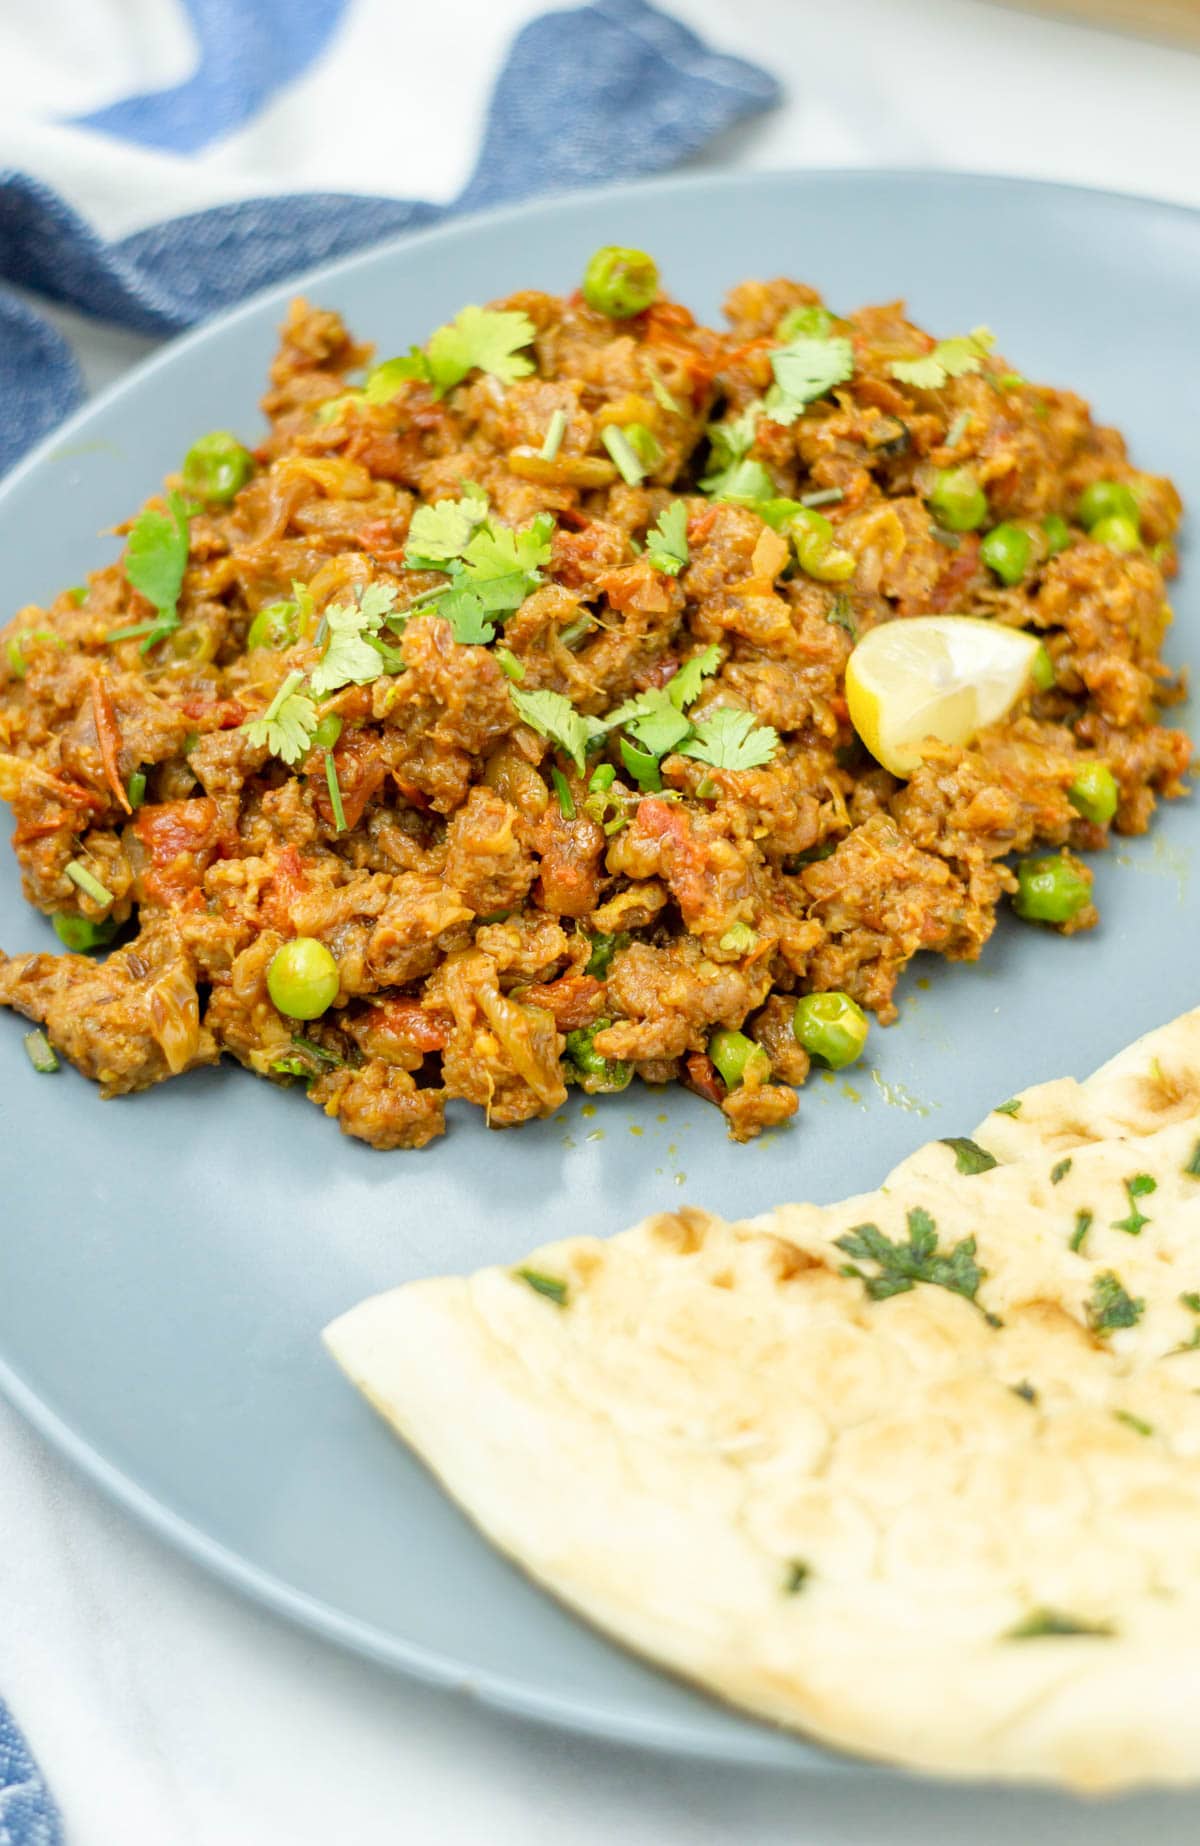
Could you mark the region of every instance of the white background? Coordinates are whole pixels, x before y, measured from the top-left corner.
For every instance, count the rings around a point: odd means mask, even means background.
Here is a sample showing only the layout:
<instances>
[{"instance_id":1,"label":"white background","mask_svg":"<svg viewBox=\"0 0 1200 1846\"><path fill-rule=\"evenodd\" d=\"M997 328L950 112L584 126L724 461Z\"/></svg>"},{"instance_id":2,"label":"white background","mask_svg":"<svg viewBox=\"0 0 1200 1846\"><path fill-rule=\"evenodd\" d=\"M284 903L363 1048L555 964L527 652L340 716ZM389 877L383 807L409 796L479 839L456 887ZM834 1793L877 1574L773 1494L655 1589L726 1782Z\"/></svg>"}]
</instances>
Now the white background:
<instances>
[{"instance_id":1,"label":"white background","mask_svg":"<svg viewBox=\"0 0 1200 1846\"><path fill-rule=\"evenodd\" d=\"M130 1525L0 1408L0 1686L26 1730L66 1814L70 1846L587 1846L784 1846L924 1846L942 1840L990 1846L1196 1840L1200 1797L1151 1797L1097 1807L1037 1794L933 1788L898 1778L815 1780L673 1762L531 1728L376 1671L256 1611ZM770 65L789 87L785 108L730 135L700 164L730 166L921 164L1019 172L1200 202L1200 57L972 0L676 0L673 9L715 44ZM514 26L543 8L531 0L363 0L330 57L354 95L353 133L320 134L307 79L274 104L252 128L196 163L127 154L53 125L54 114L92 108L129 90L175 81L187 71L192 47L171 0L41 0L0 13L0 162L47 174L110 234L219 198L314 186L450 199L469 172L490 81ZM63 316L93 385L117 375L147 343ZM807 252L794 252L785 266L804 274Z\"/></svg>"}]
</instances>

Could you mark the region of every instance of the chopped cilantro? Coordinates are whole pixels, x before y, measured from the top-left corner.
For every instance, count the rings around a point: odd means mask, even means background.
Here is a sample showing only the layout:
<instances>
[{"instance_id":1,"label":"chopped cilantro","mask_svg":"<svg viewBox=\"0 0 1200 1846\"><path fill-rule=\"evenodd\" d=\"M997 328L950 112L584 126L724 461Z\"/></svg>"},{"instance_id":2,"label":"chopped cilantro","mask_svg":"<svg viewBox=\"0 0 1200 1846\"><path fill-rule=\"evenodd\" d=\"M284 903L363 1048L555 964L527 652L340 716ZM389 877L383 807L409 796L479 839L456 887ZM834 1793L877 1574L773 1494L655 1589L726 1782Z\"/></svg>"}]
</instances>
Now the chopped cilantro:
<instances>
[{"instance_id":1,"label":"chopped cilantro","mask_svg":"<svg viewBox=\"0 0 1200 1846\"><path fill-rule=\"evenodd\" d=\"M645 368L649 377L652 394L660 407L675 415L684 415L684 410L666 386L652 360L644 360Z\"/></svg>"},{"instance_id":2,"label":"chopped cilantro","mask_svg":"<svg viewBox=\"0 0 1200 1846\"><path fill-rule=\"evenodd\" d=\"M843 593L838 593L825 613L828 622L845 630L853 643L858 640L858 632L853 613L853 607L848 596Z\"/></svg>"},{"instance_id":3,"label":"chopped cilantro","mask_svg":"<svg viewBox=\"0 0 1200 1846\"><path fill-rule=\"evenodd\" d=\"M1194 1350L1200 1347L1200 1323L1193 1329L1190 1339L1174 1347L1167 1356ZM1180 1302L1194 1314L1200 1315L1200 1292L1184 1292L1179 1297Z\"/></svg>"},{"instance_id":4,"label":"chopped cilantro","mask_svg":"<svg viewBox=\"0 0 1200 1846\"><path fill-rule=\"evenodd\" d=\"M1151 1437L1154 1433L1154 1428L1152 1424L1130 1412L1123 1409L1118 1409L1113 1412L1114 1418L1127 1426L1136 1433L1144 1437Z\"/></svg>"},{"instance_id":5,"label":"chopped cilantro","mask_svg":"<svg viewBox=\"0 0 1200 1846\"><path fill-rule=\"evenodd\" d=\"M823 506L840 503L845 497L845 489L838 487L830 487L807 493L801 496L799 503L802 507L815 510Z\"/></svg>"},{"instance_id":6,"label":"chopped cilantro","mask_svg":"<svg viewBox=\"0 0 1200 1846\"><path fill-rule=\"evenodd\" d=\"M1019 1115L1022 1104L1021 1098L1012 1098L995 1107L992 1112L1010 1116L1014 1118Z\"/></svg>"},{"instance_id":7,"label":"chopped cilantro","mask_svg":"<svg viewBox=\"0 0 1200 1846\"><path fill-rule=\"evenodd\" d=\"M707 475L699 483L703 492L719 497L726 493L731 479L753 445L762 405L756 400L737 416L708 426L707 433L711 444ZM774 493L774 486L768 476L767 494Z\"/></svg>"},{"instance_id":8,"label":"chopped cilantro","mask_svg":"<svg viewBox=\"0 0 1200 1846\"><path fill-rule=\"evenodd\" d=\"M605 727L593 719L581 715L562 694L548 689L526 692L510 687L510 698L522 721L563 750L574 762L580 773L584 773L586 752L595 738L602 735Z\"/></svg>"},{"instance_id":9,"label":"chopped cilantro","mask_svg":"<svg viewBox=\"0 0 1200 1846\"><path fill-rule=\"evenodd\" d=\"M523 681L526 675L524 666L508 647L500 647L495 650L495 658L502 672L508 680L518 682Z\"/></svg>"},{"instance_id":10,"label":"chopped cilantro","mask_svg":"<svg viewBox=\"0 0 1200 1846\"><path fill-rule=\"evenodd\" d=\"M1082 1252L1082 1247L1087 1234L1093 1222L1093 1214L1090 1210L1082 1209L1076 1215L1075 1226L1070 1240L1069 1247L1073 1252Z\"/></svg>"},{"instance_id":11,"label":"chopped cilantro","mask_svg":"<svg viewBox=\"0 0 1200 1846\"><path fill-rule=\"evenodd\" d=\"M567 778L555 765L551 770L551 777L558 799L561 813L564 818L570 820L576 817L576 809L574 799Z\"/></svg>"},{"instance_id":12,"label":"chopped cilantro","mask_svg":"<svg viewBox=\"0 0 1200 1846\"><path fill-rule=\"evenodd\" d=\"M1200 1140L1197 1140L1190 1159L1182 1169L1183 1173L1188 1176L1200 1178Z\"/></svg>"},{"instance_id":13,"label":"chopped cilantro","mask_svg":"<svg viewBox=\"0 0 1200 1846\"><path fill-rule=\"evenodd\" d=\"M746 770L766 765L771 761L779 744L779 735L773 727L757 724L751 712L731 707L719 707L697 723L694 736L680 747L681 753L713 766L733 770Z\"/></svg>"},{"instance_id":14,"label":"chopped cilantro","mask_svg":"<svg viewBox=\"0 0 1200 1846\"><path fill-rule=\"evenodd\" d=\"M560 407L553 412L542 444L539 451L539 458L552 463L556 458L568 425L566 412Z\"/></svg>"},{"instance_id":15,"label":"chopped cilantro","mask_svg":"<svg viewBox=\"0 0 1200 1846\"><path fill-rule=\"evenodd\" d=\"M812 1568L805 1560L795 1559L788 1563L784 1576L783 1589L786 1595L795 1595L804 1589L812 1574Z\"/></svg>"},{"instance_id":16,"label":"chopped cilantro","mask_svg":"<svg viewBox=\"0 0 1200 1846\"><path fill-rule=\"evenodd\" d=\"M167 496L168 513L146 509L134 521L127 539L123 571L129 584L149 601L156 610L156 620L111 632L107 637L110 642L142 636L142 654L180 626L177 606L189 556L189 510L182 496L173 490Z\"/></svg>"},{"instance_id":17,"label":"chopped cilantro","mask_svg":"<svg viewBox=\"0 0 1200 1846\"><path fill-rule=\"evenodd\" d=\"M606 425L601 432L601 440L626 485L637 486L644 479L649 469L623 429L615 425Z\"/></svg>"},{"instance_id":18,"label":"chopped cilantro","mask_svg":"<svg viewBox=\"0 0 1200 1846\"><path fill-rule=\"evenodd\" d=\"M1090 1622L1063 1612L1050 1609L1039 1609L1032 1612L1007 1632L1003 1638L1011 1640L1025 1640L1056 1637L1077 1637L1110 1638L1117 1632L1112 1625L1104 1622Z\"/></svg>"},{"instance_id":19,"label":"chopped cilantro","mask_svg":"<svg viewBox=\"0 0 1200 1846\"><path fill-rule=\"evenodd\" d=\"M266 709L259 718L247 721L241 727L253 744L263 746L291 767L309 753L318 721L317 709L313 699L299 690L303 680L302 672L294 671L286 676Z\"/></svg>"},{"instance_id":20,"label":"chopped cilantro","mask_svg":"<svg viewBox=\"0 0 1200 1846\"><path fill-rule=\"evenodd\" d=\"M1128 1328L1135 1325L1145 1310L1145 1299L1131 1297L1124 1288L1118 1276L1112 1271L1104 1271L1095 1277L1092 1292L1085 1308L1088 1324L1094 1333L1103 1336L1116 1329Z\"/></svg>"},{"instance_id":21,"label":"chopped cilantro","mask_svg":"<svg viewBox=\"0 0 1200 1846\"><path fill-rule=\"evenodd\" d=\"M686 502L676 499L662 512L647 536L647 558L655 570L674 576L687 564L689 557L687 534L688 513Z\"/></svg>"},{"instance_id":22,"label":"chopped cilantro","mask_svg":"<svg viewBox=\"0 0 1200 1846\"><path fill-rule=\"evenodd\" d=\"M1073 1162L1072 1157L1068 1157L1055 1164L1050 1173L1050 1183L1056 1186L1065 1178L1072 1168Z\"/></svg>"},{"instance_id":23,"label":"chopped cilantro","mask_svg":"<svg viewBox=\"0 0 1200 1846\"><path fill-rule=\"evenodd\" d=\"M942 1144L951 1149L955 1157L957 1171L964 1175L976 1175L990 1170L998 1165L996 1158L968 1137L942 1137Z\"/></svg>"},{"instance_id":24,"label":"chopped cilantro","mask_svg":"<svg viewBox=\"0 0 1200 1846\"><path fill-rule=\"evenodd\" d=\"M692 723L679 709L667 690L652 689L627 702L628 709L622 720L626 729L646 751L658 759L679 747L693 732Z\"/></svg>"},{"instance_id":25,"label":"chopped cilantro","mask_svg":"<svg viewBox=\"0 0 1200 1846\"><path fill-rule=\"evenodd\" d=\"M929 354L910 360L894 360L889 367L891 375L899 381L921 389L939 389L949 380L979 370L983 359L995 344L995 335L987 328L982 326L974 329L969 335L956 337L938 342Z\"/></svg>"},{"instance_id":26,"label":"chopped cilantro","mask_svg":"<svg viewBox=\"0 0 1200 1846\"><path fill-rule=\"evenodd\" d=\"M1138 1207L1136 1202L1139 1198L1153 1193L1157 1188L1157 1183L1152 1176L1143 1173L1124 1180L1125 1188L1130 1206L1130 1213L1126 1218L1112 1222L1111 1228L1118 1229L1130 1235L1139 1235L1145 1225L1151 1221Z\"/></svg>"},{"instance_id":27,"label":"chopped cilantro","mask_svg":"<svg viewBox=\"0 0 1200 1846\"><path fill-rule=\"evenodd\" d=\"M346 818L333 750L325 749L324 756L327 784L336 833L340 834L346 831Z\"/></svg>"},{"instance_id":28,"label":"chopped cilantro","mask_svg":"<svg viewBox=\"0 0 1200 1846\"><path fill-rule=\"evenodd\" d=\"M1038 1402L1038 1393L1035 1387L1027 1380L1023 1380L1015 1385L1009 1387L1013 1394L1032 1406Z\"/></svg>"},{"instance_id":29,"label":"chopped cilantro","mask_svg":"<svg viewBox=\"0 0 1200 1846\"><path fill-rule=\"evenodd\" d=\"M394 610L396 592L387 585L374 584L361 591L355 603L330 606L325 612L322 625L326 634L324 653L311 675L311 690L316 697L322 698L349 684L367 685L387 671L399 671L403 665L400 656L379 637L379 631Z\"/></svg>"},{"instance_id":30,"label":"chopped cilantro","mask_svg":"<svg viewBox=\"0 0 1200 1846\"><path fill-rule=\"evenodd\" d=\"M527 1267L519 1267L513 1272L516 1277L523 1281L536 1293L543 1296L560 1307L565 1307L568 1303L568 1285L564 1280Z\"/></svg>"},{"instance_id":31,"label":"chopped cilantro","mask_svg":"<svg viewBox=\"0 0 1200 1846\"><path fill-rule=\"evenodd\" d=\"M957 1242L947 1256L937 1251L938 1236L934 1220L922 1207L915 1207L907 1212L908 1241L904 1244L891 1241L874 1223L862 1223L835 1240L836 1246L852 1258L877 1264L878 1274L868 1276L856 1263L843 1266L841 1273L862 1280L871 1299L880 1300L911 1291L918 1282L940 1286L972 1302L992 1325L1000 1324L977 1300L977 1290L987 1274L975 1261L976 1243L973 1235Z\"/></svg>"},{"instance_id":32,"label":"chopped cilantro","mask_svg":"<svg viewBox=\"0 0 1200 1846\"><path fill-rule=\"evenodd\" d=\"M666 688L671 701L678 709L683 710L692 704L700 694L703 680L715 674L719 669L722 657L719 645L714 642L686 661L672 677Z\"/></svg>"},{"instance_id":33,"label":"chopped cilantro","mask_svg":"<svg viewBox=\"0 0 1200 1846\"><path fill-rule=\"evenodd\" d=\"M370 403L387 403L407 380L420 379L430 385L439 398L477 369L510 383L533 372L533 362L519 351L533 342L537 329L521 311L485 309L471 303L432 334L424 350L413 346L407 354L378 365L366 380L365 397Z\"/></svg>"},{"instance_id":34,"label":"chopped cilantro","mask_svg":"<svg viewBox=\"0 0 1200 1846\"><path fill-rule=\"evenodd\" d=\"M442 499L431 505L422 505L414 512L409 531L405 555L405 567L416 570L444 570L447 561L461 556L475 530L488 515L488 500L481 490L468 483L460 500Z\"/></svg>"},{"instance_id":35,"label":"chopped cilantro","mask_svg":"<svg viewBox=\"0 0 1200 1846\"><path fill-rule=\"evenodd\" d=\"M658 758L648 750L642 750L623 737L617 741L624 766L638 787L645 792L660 792L663 788Z\"/></svg>"},{"instance_id":36,"label":"chopped cilantro","mask_svg":"<svg viewBox=\"0 0 1200 1846\"><path fill-rule=\"evenodd\" d=\"M800 335L779 347L770 355L775 382L764 399L766 416L772 421L786 425L794 422L808 404L825 395L837 385L850 380L854 370L854 356L851 341L843 337L824 338Z\"/></svg>"}]
</instances>

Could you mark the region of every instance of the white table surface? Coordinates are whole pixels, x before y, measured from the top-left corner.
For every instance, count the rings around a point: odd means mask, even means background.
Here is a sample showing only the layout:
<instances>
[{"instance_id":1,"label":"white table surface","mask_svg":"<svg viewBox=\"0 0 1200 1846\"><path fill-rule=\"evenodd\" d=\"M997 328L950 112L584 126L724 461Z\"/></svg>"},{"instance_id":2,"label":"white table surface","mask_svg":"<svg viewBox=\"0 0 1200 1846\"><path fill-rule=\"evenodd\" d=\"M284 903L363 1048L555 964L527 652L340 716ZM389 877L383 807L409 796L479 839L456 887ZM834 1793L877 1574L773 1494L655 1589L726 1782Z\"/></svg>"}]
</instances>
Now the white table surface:
<instances>
[{"instance_id":1,"label":"white table surface","mask_svg":"<svg viewBox=\"0 0 1200 1846\"><path fill-rule=\"evenodd\" d=\"M1194 1842L1200 1829L1200 1797L1154 1796L1097 1806L1039 1794L937 1788L894 1778L815 1780L674 1762L524 1725L373 1669L259 1612L132 1525L0 1406L0 1685L39 1756L66 1816L70 1846L515 1846L710 1846L875 1846L970 1840L981 1846ZM789 85L785 108L730 135L700 164L745 167L870 164L938 165L1032 174L1200 202L1200 57L969 0L676 0L673 9L719 46L768 62ZM451 197L468 168L494 60L515 23L541 8L529 0L443 0L419 14L454 45L467 45L459 121L424 136L402 183L410 196ZM149 344L60 314L94 387L118 376ZM789 266L805 273L804 251Z\"/></svg>"}]
</instances>

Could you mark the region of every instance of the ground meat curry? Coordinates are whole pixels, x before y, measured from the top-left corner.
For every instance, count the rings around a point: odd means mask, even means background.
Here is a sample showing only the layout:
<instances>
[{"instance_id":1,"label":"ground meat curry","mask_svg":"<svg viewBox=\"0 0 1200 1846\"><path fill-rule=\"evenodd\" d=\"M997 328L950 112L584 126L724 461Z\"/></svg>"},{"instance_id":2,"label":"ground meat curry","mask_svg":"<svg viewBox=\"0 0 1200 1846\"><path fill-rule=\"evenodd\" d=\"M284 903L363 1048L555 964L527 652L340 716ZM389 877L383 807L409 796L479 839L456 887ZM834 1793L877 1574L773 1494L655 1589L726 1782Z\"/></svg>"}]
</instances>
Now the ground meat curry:
<instances>
[{"instance_id":1,"label":"ground meat curry","mask_svg":"<svg viewBox=\"0 0 1200 1846\"><path fill-rule=\"evenodd\" d=\"M977 958L1007 893L1026 916L1074 932L1096 921L1082 852L1148 826L1157 796L1180 794L1190 745L1157 717L1181 692L1160 661L1180 504L1171 482L1132 469L1122 441L1070 393L1027 382L995 354L985 329L935 342L893 304L836 315L804 284L745 282L728 297L728 330L709 329L660 292L650 260L609 250L566 299L530 292L463 313L405 357L376 366L334 313L294 304L263 400L270 432L251 455L221 431L199 441L167 493L128 525L122 559L7 626L0 651L0 779L28 900L53 917L69 953L0 957L0 999L37 1023L35 1063L60 1053L116 1096L231 1056L261 1076L297 1084L348 1132L380 1148L420 1147L443 1131L446 1100L466 1098L498 1128L553 1113L576 1084L591 1092L679 1080L721 1108L739 1141L792 1116L814 1052L839 1064L862 1048L866 1010L889 1023L897 977L919 950ZM1004 720L963 742L932 741L906 780L871 759L848 719L846 661L877 625L951 612L1039 636L1035 670ZM1041 842L1051 857L1009 865Z\"/></svg>"}]
</instances>

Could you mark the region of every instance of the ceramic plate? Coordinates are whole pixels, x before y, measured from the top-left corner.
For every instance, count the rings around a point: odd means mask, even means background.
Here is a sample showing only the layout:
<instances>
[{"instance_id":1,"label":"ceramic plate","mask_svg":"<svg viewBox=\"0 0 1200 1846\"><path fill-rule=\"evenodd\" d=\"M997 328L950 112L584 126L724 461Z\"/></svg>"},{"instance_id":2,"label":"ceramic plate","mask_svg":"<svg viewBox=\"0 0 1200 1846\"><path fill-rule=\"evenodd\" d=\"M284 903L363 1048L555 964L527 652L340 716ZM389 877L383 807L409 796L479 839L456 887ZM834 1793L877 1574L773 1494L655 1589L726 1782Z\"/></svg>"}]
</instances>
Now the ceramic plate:
<instances>
[{"instance_id":1,"label":"ceramic plate","mask_svg":"<svg viewBox=\"0 0 1200 1846\"><path fill-rule=\"evenodd\" d=\"M628 1657L567 1614L493 1554L343 1380L318 1344L322 1324L364 1295L416 1276L507 1260L565 1231L606 1233L687 1199L739 1216L788 1198L826 1199L872 1186L922 1138L968 1131L993 1103L1027 1083L1089 1067L1197 1000L1195 929L1188 887L1200 817L1186 800L1164 808L1149 838L1118 844L1097 866L1100 929L1072 940L1003 922L979 966L919 963L903 988L900 1026L873 1034L871 1067L806 1087L793 1125L746 1148L728 1142L720 1115L686 1093L632 1092L505 1135L488 1134L477 1114L453 1104L448 1135L423 1153L383 1155L342 1137L305 1099L224 1067L107 1104L71 1070L49 1079L30 1071L16 1018L0 1017L0 1381L14 1402L104 1488L205 1564L273 1608L380 1661L554 1723L711 1757L828 1768L836 1759L730 1713ZM1174 476L1193 509L1200 509L1200 214L1134 199L1022 182L941 175L838 173L685 179L536 204L418 235L314 274L165 349L40 449L0 490L0 609L5 617L117 555L104 530L136 509L201 431L228 425L252 436L277 326L295 289L337 310L384 354L404 349L462 306L522 287L571 290L596 245L627 242L655 252L668 288L709 319L734 281L783 272L813 281L838 305L906 296L918 321L946 334L989 323L1008 359L1031 377L1074 387L1128 434L1136 461ZM56 946L47 923L23 904L13 860L0 858L0 942L10 951ZM1200 581L1184 557L1172 658L1199 659Z\"/></svg>"}]
</instances>

